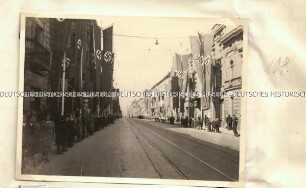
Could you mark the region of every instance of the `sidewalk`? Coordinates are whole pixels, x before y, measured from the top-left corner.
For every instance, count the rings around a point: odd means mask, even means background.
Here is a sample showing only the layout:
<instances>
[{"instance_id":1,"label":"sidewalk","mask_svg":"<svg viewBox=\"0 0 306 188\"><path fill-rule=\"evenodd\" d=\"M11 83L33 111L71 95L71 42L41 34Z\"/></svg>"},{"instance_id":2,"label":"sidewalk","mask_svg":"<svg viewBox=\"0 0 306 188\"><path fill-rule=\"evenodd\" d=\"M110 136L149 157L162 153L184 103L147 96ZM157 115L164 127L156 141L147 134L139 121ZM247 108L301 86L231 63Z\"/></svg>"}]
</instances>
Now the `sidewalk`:
<instances>
[{"instance_id":1,"label":"sidewalk","mask_svg":"<svg viewBox=\"0 0 306 188\"><path fill-rule=\"evenodd\" d=\"M81 142L75 142L72 147L66 147L66 151L59 155L60 154L56 154L57 148L54 142L52 145L51 151L49 151L48 158L49 162L45 162L43 159L43 155L40 153L36 154L25 161L25 167L23 173L26 174L36 174L41 175L45 166L49 164L50 162L54 161L54 158L64 155L66 152L73 149L73 147L77 147L77 145L79 145L85 140L91 136L89 136L79 141Z\"/></svg>"},{"instance_id":2,"label":"sidewalk","mask_svg":"<svg viewBox=\"0 0 306 188\"><path fill-rule=\"evenodd\" d=\"M25 165L22 173L25 174L40 174L41 169L45 167L44 166L46 163L43 158L45 157L40 153L38 153L33 156L29 156L25 161L22 162L26 163L23 165ZM53 143L52 148L48 155L48 160L51 161L52 161L55 156L57 155L56 152L56 147Z\"/></svg>"},{"instance_id":3,"label":"sidewalk","mask_svg":"<svg viewBox=\"0 0 306 188\"><path fill-rule=\"evenodd\" d=\"M169 130L184 134L186 134L197 139L198 139L215 144L222 146L224 146L234 150L239 151L240 143L240 137L235 137L233 131L228 130L223 127L220 127L220 129L221 133L217 133L209 132L206 130L201 130L193 128L188 127L184 127L179 123L172 124L166 123L156 122L152 120L142 119L145 121L151 122L155 125L161 126Z\"/></svg>"}]
</instances>

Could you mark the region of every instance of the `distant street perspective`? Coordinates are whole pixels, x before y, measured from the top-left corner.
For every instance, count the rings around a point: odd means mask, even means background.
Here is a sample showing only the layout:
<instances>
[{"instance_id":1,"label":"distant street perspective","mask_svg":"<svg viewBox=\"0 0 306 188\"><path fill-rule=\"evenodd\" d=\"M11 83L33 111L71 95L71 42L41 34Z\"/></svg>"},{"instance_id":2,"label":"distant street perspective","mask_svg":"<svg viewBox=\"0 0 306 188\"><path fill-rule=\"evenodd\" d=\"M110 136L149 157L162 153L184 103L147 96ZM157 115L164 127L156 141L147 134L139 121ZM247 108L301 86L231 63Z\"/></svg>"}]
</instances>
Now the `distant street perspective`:
<instances>
[{"instance_id":1,"label":"distant street perspective","mask_svg":"<svg viewBox=\"0 0 306 188\"><path fill-rule=\"evenodd\" d=\"M50 156L50 162L39 165L31 169L33 174L75 176L127 177L148 178L183 179L203 180L234 181L238 180L239 160L239 139L233 136L226 130L220 134L215 133L211 133L206 130L198 130L190 128L184 128L178 125L174 125L145 120L126 118L120 118L115 123L105 127L82 141L76 143L62 155L55 155L53 152Z\"/></svg>"}]
</instances>

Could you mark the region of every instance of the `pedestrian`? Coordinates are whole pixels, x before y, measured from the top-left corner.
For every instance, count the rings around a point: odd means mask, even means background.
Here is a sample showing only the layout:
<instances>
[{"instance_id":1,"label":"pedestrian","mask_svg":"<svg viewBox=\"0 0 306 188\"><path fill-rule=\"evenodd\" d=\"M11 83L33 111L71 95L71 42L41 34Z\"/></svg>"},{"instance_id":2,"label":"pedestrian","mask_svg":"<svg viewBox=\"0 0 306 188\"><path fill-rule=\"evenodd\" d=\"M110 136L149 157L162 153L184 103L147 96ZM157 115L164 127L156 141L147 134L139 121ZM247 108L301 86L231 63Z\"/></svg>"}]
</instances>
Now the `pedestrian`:
<instances>
[{"instance_id":1,"label":"pedestrian","mask_svg":"<svg viewBox=\"0 0 306 188\"><path fill-rule=\"evenodd\" d=\"M219 130L220 123L219 118L215 118L215 120L213 122L214 131L218 133L221 133Z\"/></svg>"},{"instance_id":2,"label":"pedestrian","mask_svg":"<svg viewBox=\"0 0 306 188\"><path fill-rule=\"evenodd\" d=\"M75 116L75 120L74 118L76 129L76 142L79 142L81 139L81 123L80 112L81 111L77 110Z\"/></svg>"},{"instance_id":3,"label":"pedestrian","mask_svg":"<svg viewBox=\"0 0 306 188\"><path fill-rule=\"evenodd\" d=\"M184 118L182 117L181 116L180 121L181 125L184 126Z\"/></svg>"},{"instance_id":4,"label":"pedestrian","mask_svg":"<svg viewBox=\"0 0 306 188\"><path fill-rule=\"evenodd\" d=\"M66 120L66 121L65 125L66 123L67 136L66 140L67 144L68 147L72 147L74 143L74 139L76 134L76 130L75 125L73 114L72 114L68 117L67 115Z\"/></svg>"},{"instance_id":5,"label":"pedestrian","mask_svg":"<svg viewBox=\"0 0 306 188\"><path fill-rule=\"evenodd\" d=\"M203 122L201 118L202 117L198 117L200 126L200 129L203 130ZM204 128L204 130L205 130L205 129Z\"/></svg>"},{"instance_id":6,"label":"pedestrian","mask_svg":"<svg viewBox=\"0 0 306 188\"><path fill-rule=\"evenodd\" d=\"M204 117L204 120L205 126L208 130L208 123L209 119L206 114Z\"/></svg>"},{"instance_id":7,"label":"pedestrian","mask_svg":"<svg viewBox=\"0 0 306 188\"><path fill-rule=\"evenodd\" d=\"M65 121L64 117L58 114L57 116L56 114L55 121L55 126L56 142L57 150L57 154L62 154L64 150L65 138Z\"/></svg>"},{"instance_id":8,"label":"pedestrian","mask_svg":"<svg viewBox=\"0 0 306 188\"><path fill-rule=\"evenodd\" d=\"M40 151L39 152L41 140L40 130L41 131L40 127L40 123L38 121L36 113L32 113L34 114L32 115L30 121L30 125L32 132L32 143L31 145L33 154L39 153Z\"/></svg>"},{"instance_id":9,"label":"pedestrian","mask_svg":"<svg viewBox=\"0 0 306 188\"><path fill-rule=\"evenodd\" d=\"M196 120L196 125L195 125L197 129L198 129L202 130L203 124L202 126L201 117L198 117Z\"/></svg>"},{"instance_id":10,"label":"pedestrian","mask_svg":"<svg viewBox=\"0 0 306 188\"><path fill-rule=\"evenodd\" d=\"M188 124L189 120L188 116L185 116L184 123L184 127L188 127Z\"/></svg>"},{"instance_id":11,"label":"pedestrian","mask_svg":"<svg viewBox=\"0 0 306 188\"><path fill-rule=\"evenodd\" d=\"M207 116L206 122L207 130L208 132L212 132L212 124L209 118Z\"/></svg>"},{"instance_id":12,"label":"pedestrian","mask_svg":"<svg viewBox=\"0 0 306 188\"><path fill-rule=\"evenodd\" d=\"M51 119L50 121L50 115L47 115L46 120L43 120L41 124L41 129L42 143L42 147L43 161L45 162L49 162L48 155L49 153L52 149L53 140L54 136L54 123Z\"/></svg>"},{"instance_id":13,"label":"pedestrian","mask_svg":"<svg viewBox=\"0 0 306 188\"><path fill-rule=\"evenodd\" d=\"M232 117L228 114L226 118L227 127L225 127L229 130L232 130Z\"/></svg>"},{"instance_id":14,"label":"pedestrian","mask_svg":"<svg viewBox=\"0 0 306 188\"><path fill-rule=\"evenodd\" d=\"M87 114L85 117L85 122L87 135L86 136L92 135L92 130L91 123L90 114Z\"/></svg>"},{"instance_id":15,"label":"pedestrian","mask_svg":"<svg viewBox=\"0 0 306 188\"><path fill-rule=\"evenodd\" d=\"M237 119L236 115L233 115L233 129L234 135L237 137L241 135L237 132L238 121L238 117Z\"/></svg>"},{"instance_id":16,"label":"pedestrian","mask_svg":"<svg viewBox=\"0 0 306 188\"><path fill-rule=\"evenodd\" d=\"M82 114L81 117L81 126L82 124L81 133L81 138L83 139L87 137L87 125L86 118L85 114Z\"/></svg>"},{"instance_id":17,"label":"pedestrian","mask_svg":"<svg viewBox=\"0 0 306 188\"><path fill-rule=\"evenodd\" d=\"M170 124L174 124L175 119L173 115L171 115L170 120Z\"/></svg>"},{"instance_id":18,"label":"pedestrian","mask_svg":"<svg viewBox=\"0 0 306 188\"><path fill-rule=\"evenodd\" d=\"M191 127L192 127L193 118L192 117L188 119L188 126Z\"/></svg>"}]
</instances>

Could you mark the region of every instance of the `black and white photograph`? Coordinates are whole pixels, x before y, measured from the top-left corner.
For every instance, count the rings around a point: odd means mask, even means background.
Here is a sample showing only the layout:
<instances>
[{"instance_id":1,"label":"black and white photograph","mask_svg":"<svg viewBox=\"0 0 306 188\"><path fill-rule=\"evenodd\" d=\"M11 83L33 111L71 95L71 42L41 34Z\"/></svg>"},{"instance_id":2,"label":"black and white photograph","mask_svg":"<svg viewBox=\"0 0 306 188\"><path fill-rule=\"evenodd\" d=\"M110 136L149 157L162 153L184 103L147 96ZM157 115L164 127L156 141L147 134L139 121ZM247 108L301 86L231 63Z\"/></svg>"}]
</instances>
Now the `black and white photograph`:
<instances>
[{"instance_id":1,"label":"black and white photograph","mask_svg":"<svg viewBox=\"0 0 306 188\"><path fill-rule=\"evenodd\" d=\"M208 182L230 183L234 186L244 180L245 127L247 122L244 115L245 99L237 94L246 88L246 68L245 54L247 50L247 19L221 19L198 18L101 16L95 17L58 15L42 16L31 14L23 14L21 21L20 41L21 45L20 56L20 82L24 97L19 98L19 114L16 169L17 179L28 180L64 180L81 181L85 178L102 178L94 181L101 182L112 181L114 177L119 182L135 181L147 179L146 183L154 183L171 181L194 182L198 185Z\"/></svg>"}]
</instances>

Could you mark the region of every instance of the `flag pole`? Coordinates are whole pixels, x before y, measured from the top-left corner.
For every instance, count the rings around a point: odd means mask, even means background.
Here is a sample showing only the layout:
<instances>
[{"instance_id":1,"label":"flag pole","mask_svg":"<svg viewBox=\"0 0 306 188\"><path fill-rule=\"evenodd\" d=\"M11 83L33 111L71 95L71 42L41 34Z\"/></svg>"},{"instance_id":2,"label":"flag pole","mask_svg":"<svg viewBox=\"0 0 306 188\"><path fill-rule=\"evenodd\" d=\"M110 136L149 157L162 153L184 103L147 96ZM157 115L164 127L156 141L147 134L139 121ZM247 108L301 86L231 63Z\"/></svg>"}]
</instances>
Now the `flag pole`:
<instances>
[{"instance_id":1,"label":"flag pole","mask_svg":"<svg viewBox=\"0 0 306 188\"><path fill-rule=\"evenodd\" d=\"M66 99L64 99L65 83L65 79L66 63L65 61L66 57L66 51L64 52L63 65L62 63L63 68L62 83L62 97L61 110L61 114L63 117L64 113L64 100Z\"/></svg>"},{"instance_id":2,"label":"flag pole","mask_svg":"<svg viewBox=\"0 0 306 188\"><path fill-rule=\"evenodd\" d=\"M95 89L95 93L97 90L97 65L96 56L96 52L95 41L96 43L95 39L96 41L95 36L95 29L93 25L93 44L94 56L95 70L95 74L94 72L95 76L95 80L93 89L94 87ZM95 97L93 100L94 105L93 103L93 109L96 114L97 109L96 108L97 100Z\"/></svg>"},{"instance_id":3,"label":"flag pole","mask_svg":"<svg viewBox=\"0 0 306 188\"><path fill-rule=\"evenodd\" d=\"M83 92L83 75L82 77L83 73L83 44L82 46L81 53L80 68L80 92ZM80 108L81 114L83 114L83 99L81 95L80 100L81 105L80 103L81 110Z\"/></svg>"}]
</instances>

